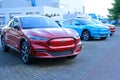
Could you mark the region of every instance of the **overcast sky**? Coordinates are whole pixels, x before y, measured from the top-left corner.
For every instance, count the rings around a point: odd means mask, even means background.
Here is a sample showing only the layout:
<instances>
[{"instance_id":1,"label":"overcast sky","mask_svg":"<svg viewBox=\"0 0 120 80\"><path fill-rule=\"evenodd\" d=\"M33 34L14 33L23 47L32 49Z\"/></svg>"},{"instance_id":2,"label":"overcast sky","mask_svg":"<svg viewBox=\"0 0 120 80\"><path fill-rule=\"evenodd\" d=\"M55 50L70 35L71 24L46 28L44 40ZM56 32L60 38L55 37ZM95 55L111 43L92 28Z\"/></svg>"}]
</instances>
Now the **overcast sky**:
<instances>
[{"instance_id":1,"label":"overcast sky","mask_svg":"<svg viewBox=\"0 0 120 80\"><path fill-rule=\"evenodd\" d=\"M70 11L77 11L82 9L80 8L84 8L79 6L83 6L84 2L84 0L60 0L60 4L61 3L60 5L63 7L69 10ZM61 4L62 4L63 5L61 5Z\"/></svg>"},{"instance_id":2,"label":"overcast sky","mask_svg":"<svg viewBox=\"0 0 120 80\"><path fill-rule=\"evenodd\" d=\"M113 0L83 0L85 2L85 11L86 13L95 13L99 15L106 16L108 14L108 10L107 10L108 8L112 8L112 6L111 3L113 3ZM81 5L81 0L61 0L61 1L64 4L64 3L67 3L68 6L70 11L72 9L73 10L73 8L72 7L74 7L74 9L79 9L79 7ZM74 5L71 5L71 4L74 4ZM70 5L69 5L70 4ZM76 4L76 5L75 5ZM71 6L70 5L71 5Z\"/></svg>"},{"instance_id":3,"label":"overcast sky","mask_svg":"<svg viewBox=\"0 0 120 80\"><path fill-rule=\"evenodd\" d=\"M113 0L85 0L85 7L86 11L85 9L86 13L90 13L95 12L97 14L105 16L106 15L109 13L107 9L109 8L113 8L112 7L111 3L113 3Z\"/></svg>"}]
</instances>

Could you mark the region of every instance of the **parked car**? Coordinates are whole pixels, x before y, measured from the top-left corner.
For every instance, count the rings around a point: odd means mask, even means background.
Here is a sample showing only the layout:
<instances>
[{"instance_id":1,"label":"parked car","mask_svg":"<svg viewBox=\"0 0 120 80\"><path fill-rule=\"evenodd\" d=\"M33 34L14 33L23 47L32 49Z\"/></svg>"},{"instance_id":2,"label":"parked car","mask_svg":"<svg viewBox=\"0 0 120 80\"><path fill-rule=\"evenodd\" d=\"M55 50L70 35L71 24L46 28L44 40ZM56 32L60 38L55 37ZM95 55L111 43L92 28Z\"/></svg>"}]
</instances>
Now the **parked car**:
<instances>
[{"instance_id":1,"label":"parked car","mask_svg":"<svg viewBox=\"0 0 120 80\"><path fill-rule=\"evenodd\" d=\"M97 24L105 26L108 26L110 30L110 35L112 36L115 32L115 26L111 24L107 23L102 23L101 21L94 19L91 20Z\"/></svg>"},{"instance_id":2,"label":"parked car","mask_svg":"<svg viewBox=\"0 0 120 80\"><path fill-rule=\"evenodd\" d=\"M50 18L42 16L17 16L13 18L12 18L5 27L2 28L1 35L1 43L3 51L7 51L11 48L16 50L21 53L22 58L23 62L27 64L30 63L32 57L39 58L53 58L68 57L72 58L77 56L80 52L82 47L81 42L79 35L75 30L66 28L61 28L55 21L50 19Z\"/></svg>"},{"instance_id":3,"label":"parked car","mask_svg":"<svg viewBox=\"0 0 120 80\"><path fill-rule=\"evenodd\" d=\"M116 29L114 25L105 23L104 25L108 26L110 30L110 35L112 36L115 32Z\"/></svg>"},{"instance_id":4,"label":"parked car","mask_svg":"<svg viewBox=\"0 0 120 80\"><path fill-rule=\"evenodd\" d=\"M75 30L80 34L78 35L82 38L81 39L88 41L86 40L89 40L93 38L102 39L106 39L110 34L109 28L105 26L95 24L94 22L88 19L74 18L72 19L70 19L63 21L61 25L63 26L61 27L71 28Z\"/></svg>"}]
</instances>

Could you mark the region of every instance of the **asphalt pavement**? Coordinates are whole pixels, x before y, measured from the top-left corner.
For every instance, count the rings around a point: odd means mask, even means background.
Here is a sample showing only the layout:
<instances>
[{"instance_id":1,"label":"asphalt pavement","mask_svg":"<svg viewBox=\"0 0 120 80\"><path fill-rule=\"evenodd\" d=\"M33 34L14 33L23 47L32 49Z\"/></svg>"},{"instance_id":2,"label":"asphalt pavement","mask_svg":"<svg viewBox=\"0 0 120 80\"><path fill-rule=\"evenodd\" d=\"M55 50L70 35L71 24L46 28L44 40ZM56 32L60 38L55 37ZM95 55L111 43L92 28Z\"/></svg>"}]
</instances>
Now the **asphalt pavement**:
<instances>
[{"instance_id":1,"label":"asphalt pavement","mask_svg":"<svg viewBox=\"0 0 120 80\"><path fill-rule=\"evenodd\" d=\"M119 52L120 46L120 27L117 27L115 34L112 34L114 35L110 37L105 40L96 40L86 41L82 41L83 47L82 51L81 52L76 58L72 59L68 59L64 58L60 59L34 59L32 64L28 65L24 64L21 59L20 54L13 50L11 50L8 52L2 52L1 47L0 48L0 80L120 80L120 69L119 71L120 65L120 50Z\"/></svg>"}]
</instances>

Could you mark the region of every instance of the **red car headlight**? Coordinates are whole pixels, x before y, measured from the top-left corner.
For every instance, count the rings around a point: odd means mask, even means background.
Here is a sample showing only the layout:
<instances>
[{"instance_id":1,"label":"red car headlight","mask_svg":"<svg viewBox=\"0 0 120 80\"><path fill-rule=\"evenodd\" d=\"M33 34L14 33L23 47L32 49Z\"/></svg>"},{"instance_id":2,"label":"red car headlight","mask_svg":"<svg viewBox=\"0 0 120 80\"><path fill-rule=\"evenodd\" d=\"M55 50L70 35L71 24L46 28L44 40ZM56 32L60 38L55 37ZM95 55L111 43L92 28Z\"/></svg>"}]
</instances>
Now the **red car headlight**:
<instances>
[{"instance_id":1,"label":"red car headlight","mask_svg":"<svg viewBox=\"0 0 120 80\"><path fill-rule=\"evenodd\" d=\"M38 40L47 41L49 39L45 37L34 36L30 36L28 37L32 40Z\"/></svg>"},{"instance_id":2,"label":"red car headlight","mask_svg":"<svg viewBox=\"0 0 120 80\"><path fill-rule=\"evenodd\" d=\"M77 35L73 38L77 39L80 38L80 37L81 36Z\"/></svg>"}]
</instances>

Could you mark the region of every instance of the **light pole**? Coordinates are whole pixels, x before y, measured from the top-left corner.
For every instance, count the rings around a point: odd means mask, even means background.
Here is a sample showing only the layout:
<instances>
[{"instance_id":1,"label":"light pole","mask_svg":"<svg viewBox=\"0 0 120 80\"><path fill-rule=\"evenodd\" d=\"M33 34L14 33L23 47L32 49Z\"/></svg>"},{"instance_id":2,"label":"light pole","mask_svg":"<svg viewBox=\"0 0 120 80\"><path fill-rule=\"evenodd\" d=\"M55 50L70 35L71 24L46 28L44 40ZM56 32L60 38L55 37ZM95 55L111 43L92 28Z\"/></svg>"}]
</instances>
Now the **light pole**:
<instances>
[{"instance_id":1,"label":"light pole","mask_svg":"<svg viewBox=\"0 0 120 80\"><path fill-rule=\"evenodd\" d=\"M85 13L85 6L83 6L83 13Z\"/></svg>"}]
</instances>

